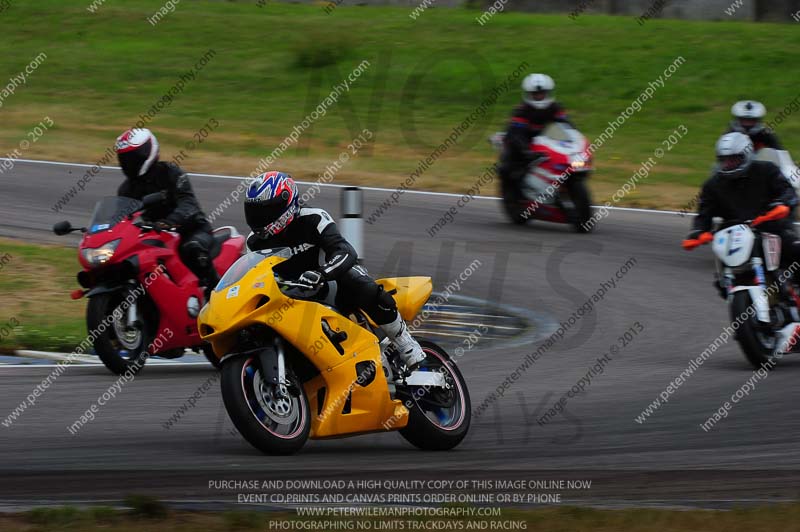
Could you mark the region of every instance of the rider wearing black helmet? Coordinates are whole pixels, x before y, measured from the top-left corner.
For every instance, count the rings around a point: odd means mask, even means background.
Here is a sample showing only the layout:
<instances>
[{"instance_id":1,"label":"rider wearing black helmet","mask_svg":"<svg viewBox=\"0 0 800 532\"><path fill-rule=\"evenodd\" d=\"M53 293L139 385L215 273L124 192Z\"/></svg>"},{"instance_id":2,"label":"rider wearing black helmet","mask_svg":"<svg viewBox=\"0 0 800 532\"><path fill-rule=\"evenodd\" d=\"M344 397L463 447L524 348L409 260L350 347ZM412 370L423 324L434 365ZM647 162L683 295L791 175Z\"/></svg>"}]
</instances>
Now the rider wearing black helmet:
<instances>
[{"instance_id":1,"label":"rider wearing black helmet","mask_svg":"<svg viewBox=\"0 0 800 532\"><path fill-rule=\"evenodd\" d=\"M161 192L165 198L162 203L145 211L143 217L160 230L175 229L181 236L180 254L183 261L197 276L201 285L206 287L206 295L216 284L219 279L211 258L211 252L214 242L211 226L202 211L185 172L176 165L159 161L159 143L150 130L136 127L126 131L118 137L115 147L119 162L126 179L118 188L118 195L141 200L148 194Z\"/></svg>"}]
</instances>

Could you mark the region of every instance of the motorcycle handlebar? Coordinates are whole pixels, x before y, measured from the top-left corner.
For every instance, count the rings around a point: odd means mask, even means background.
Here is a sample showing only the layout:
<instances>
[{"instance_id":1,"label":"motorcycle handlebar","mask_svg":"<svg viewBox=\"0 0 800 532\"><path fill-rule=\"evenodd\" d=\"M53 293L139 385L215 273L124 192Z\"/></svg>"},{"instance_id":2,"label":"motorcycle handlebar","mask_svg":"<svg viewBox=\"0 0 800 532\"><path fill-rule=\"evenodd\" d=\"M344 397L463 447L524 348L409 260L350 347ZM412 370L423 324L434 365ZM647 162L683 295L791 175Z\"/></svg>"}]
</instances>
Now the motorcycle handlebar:
<instances>
[{"instance_id":1,"label":"motorcycle handlebar","mask_svg":"<svg viewBox=\"0 0 800 532\"><path fill-rule=\"evenodd\" d=\"M790 208L785 205L778 205L763 215L759 216L751 222L751 226L754 227L766 222L782 219L788 216L790 212Z\"/></svg>"},{"instance_id":2,"label":"motorcycle handlebar","mask_svg":"<svg viewBox=\"0 0 800 532\"><path fill-rule=\"evenodd\" d=\"M164 229L160 228L155 225L143 222L135 222L133 225L138 228L144 233L151 232L151 231L155 232L159 234L164 231L176 232L177 228L173 226Z\"/></svg>"},{"instance_id":3,"label":"motorcycle handlebar","mask_svg":"<svg viewBox=\"0 0 800 532\"><path fill-rule=\"evenodd\" d=\"M737 220L726 220L719 230L736 225L746 225L753 229L760 225L760 224L785 218L789 215L791 211L789 207L785 205L778 205L766 213L757 217L752 220L743 221ZM682 247L687 250L691 250L699 246L713 241L713 234L707 231L700 234L697 239L687 239L683 241Z\"/></svg>"}]
</instances>

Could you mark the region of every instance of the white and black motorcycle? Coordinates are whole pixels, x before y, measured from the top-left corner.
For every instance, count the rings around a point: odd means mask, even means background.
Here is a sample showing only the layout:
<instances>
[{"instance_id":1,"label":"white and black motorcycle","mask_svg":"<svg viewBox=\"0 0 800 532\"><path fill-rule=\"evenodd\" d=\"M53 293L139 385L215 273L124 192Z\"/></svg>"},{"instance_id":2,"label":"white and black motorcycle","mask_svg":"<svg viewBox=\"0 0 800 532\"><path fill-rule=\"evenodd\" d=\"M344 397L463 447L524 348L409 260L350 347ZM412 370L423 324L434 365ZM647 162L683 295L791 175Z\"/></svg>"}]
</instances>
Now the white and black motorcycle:
<instances>
[{"instance_id":1,"label":"white and black motorcycle","mask_svg":"<svg viewBox=\"0 0 800 532\"><path fill-rule=\"evenodd\" d=\"M781 268L781 240L780 236L757 230L757 225L771 219L768 214L751 222L727 222L713 234L712 248L716 258L717 278L722 296L729 301L732 324L736 325L736 339L748 360L754 367L773 366L783 355L800 351L800 345L797 341L800 333L800 297L792 278L793 268ZM711 239L706 237L698 243L706 243Z\"/></svg>"},{"instance_id":2,"label":"white and black motorcycle","mask_svg":"<svg viewBox=\"0 0 800 532\"><path fill-rule=\"evenodd\" d=\"M771 162L777 166L783 175L795 190L800 197L800 168L796 165L788 151L784 150L777 150L770 148L762 148L755 153L755 160L759 160Z\"/></svg>"}]
</instances>

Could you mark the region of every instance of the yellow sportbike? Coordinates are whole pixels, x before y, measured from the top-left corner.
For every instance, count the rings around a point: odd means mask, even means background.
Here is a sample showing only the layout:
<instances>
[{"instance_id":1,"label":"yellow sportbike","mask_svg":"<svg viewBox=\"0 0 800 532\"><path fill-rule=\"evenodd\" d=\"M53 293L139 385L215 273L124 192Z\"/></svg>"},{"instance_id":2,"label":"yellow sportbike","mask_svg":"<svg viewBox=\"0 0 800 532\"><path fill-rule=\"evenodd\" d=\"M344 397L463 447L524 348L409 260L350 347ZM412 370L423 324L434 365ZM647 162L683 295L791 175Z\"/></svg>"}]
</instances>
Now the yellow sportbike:
<instances>
[{"instance_id":1,"label":"yellow sportbike","mask_svg":"<svg viewBox=\"0 0 800 532\"><path fill-rule=\"evenodd\" d=\"M320 439L396 430L412 444L426 450L449 450L461 442L469 430L471 411L469 394L463 377L451 357L435 343L418 338L427 358L412 372L400 362L384 333L360 309L336 309L332 304L335 287L331 282L319 293L312 294L299 284L281 278L273 269L292 255L289 247L252 252L242 257L226 272L197 319L202 340L210 343L221 364L221 389L225 406L234 425L247 441L266 454L289 454L298 451L309 438ZM431 295L432 286L430 277L408 277L377 280L395 299L403 319L412 321Z\"/></svg>"}]
</instances>

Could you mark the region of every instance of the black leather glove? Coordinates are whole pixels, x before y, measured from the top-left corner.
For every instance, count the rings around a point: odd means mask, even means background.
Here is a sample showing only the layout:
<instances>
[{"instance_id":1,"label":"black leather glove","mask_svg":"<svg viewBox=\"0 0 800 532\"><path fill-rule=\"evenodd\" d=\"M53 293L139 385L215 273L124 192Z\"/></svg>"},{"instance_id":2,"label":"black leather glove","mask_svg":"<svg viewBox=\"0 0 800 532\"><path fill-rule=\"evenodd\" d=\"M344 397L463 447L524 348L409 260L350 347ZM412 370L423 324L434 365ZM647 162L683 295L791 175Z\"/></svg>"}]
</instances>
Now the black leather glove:
<instances>
[{"instance_id":1,"label":"black leather glove","mask_svg":"<svg viewBox=\"0 0 800 532\"><path fill-rule=\"evenodd\" d=\"M693 230L686 236L686 240L695 240L699 238L699 236L705 231L699 230Z\"/></svg>"},{"instance_id":2,"label":"black leather glove","mask_svg":"<svg viewBox=\"0 0 800 532\"><path fill-rule=\"evenodd\" d=\"M298 279L297 283L305 286L309 290L320 289L324 283L324 279L321 273L317 271L312 270L304 272Z\"/></svg>"}]
</instances>

